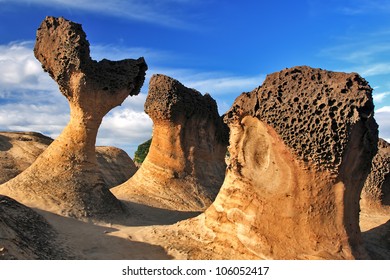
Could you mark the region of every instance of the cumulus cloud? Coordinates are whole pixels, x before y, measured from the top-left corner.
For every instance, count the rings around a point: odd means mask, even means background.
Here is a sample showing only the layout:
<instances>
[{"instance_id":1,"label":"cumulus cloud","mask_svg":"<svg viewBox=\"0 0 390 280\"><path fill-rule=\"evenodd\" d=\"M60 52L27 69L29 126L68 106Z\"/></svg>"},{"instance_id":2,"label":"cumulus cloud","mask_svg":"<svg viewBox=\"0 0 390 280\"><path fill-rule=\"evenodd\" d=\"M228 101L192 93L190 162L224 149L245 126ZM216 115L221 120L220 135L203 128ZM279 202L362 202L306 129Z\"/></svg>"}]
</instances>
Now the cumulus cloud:
<instances>
[{"instance_id":1,"label":"cumulus cloud","mask_svg":"<svg viewBox=\"0 0 390 280\"><path fill-rule=\"evenodd\" d=\"M138 145L151 138L152 134L152 121L147 114L143 112L144 104L146 97L146 93L140 93L139 95L130 97L126 99L122 106L115 108L104 118L100 127L97 139L97 145L113 146L120 147L125 150L132 158Z\"/></svg>"},{"instance_id":2,"label":"cumulus cloud","mask_svg":"<svg viewBox=\"0 0 390 280\"><path fill-rule=\"evenodd\" d=\"M35 58L33 52L33 42L27 41L29 42L15 42L5 45L0 45L0 73L2 73L0 76L1 90L2 92L9 91L13 89L54 90L57 87L47 74L43 72L41 65Z\"/></svg>"},{"instance_id":3,"label":"cumulus cloud","mask_svg":"<svg viewBox=\"0 0 390 280\"><path fill-rule=\"evenodd\" d=\"M97 60L104 58L115 60L141 56L146 53L152 57L143 88L138 96L128 97L121 106L113 109L103 120L97 139L97 145L113 145L124 149L132 156L138 145L152 137L152 121L144 112L144 104L146 99L149 81L152 74L161 73L177 79L186 86L194 88L203 93L210 93L217 102L221 114L225 113L230 107L237 96L244 91L250 91L262 83L265 75L239 76L230 73L216 72L207 72L191 69L181 69L165 67L159 67L172 57L170 53L147 49L118 47L107 45L91 46L92 57ZM6 45L0 45L0 85L0 130L38 131L54 138L58 136L69 120L69 108L65 97L61 95L56 84L42 69L39 62L35 58L32 51L34 42L14 42Z\"/></svg>"}]
</instances>

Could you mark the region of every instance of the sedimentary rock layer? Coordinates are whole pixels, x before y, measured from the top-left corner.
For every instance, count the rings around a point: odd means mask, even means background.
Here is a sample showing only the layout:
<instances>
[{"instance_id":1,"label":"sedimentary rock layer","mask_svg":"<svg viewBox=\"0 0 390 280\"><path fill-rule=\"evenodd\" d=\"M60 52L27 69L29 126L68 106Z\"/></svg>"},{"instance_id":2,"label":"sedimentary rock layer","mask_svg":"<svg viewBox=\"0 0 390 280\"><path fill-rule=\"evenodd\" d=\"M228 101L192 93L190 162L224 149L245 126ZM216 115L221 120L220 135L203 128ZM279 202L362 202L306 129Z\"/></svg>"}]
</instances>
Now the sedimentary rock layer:
<instances>
[{"instance_id":1,"label":"sedimentary rock layer","mask_svg":"<svg viewBox=\"0 0 390 280\"><path fill-rule=\"evenodd\" d=\"M61 93L68 99L71 113L70 121L61 134L30 167L17 177L0 186L0 193L8 195L26 204L63 214L79 217L99 217L109 213L114 214L122 211L121 204L109 191L98 168L95 153L95 145L97 132L104 115L108 113L112 108L121 104L127 96L138 94L144 80L145 72L147 68L143 58L118 61L103 60L98 63L90 58L89 45L85 34L80 25L61 18L47 17L42 23L38 30L34 53L37 59L41 62L44 69L58 83Z\"/></svg>"},{"instance_id":2,"label":"sedimentary rock layer","mask_svg":"<svg viewBox=\"0 0 390 280\"><path fill-rule=\"evenodd\" d=\"M138 171L129 181L111 190L118 198L162 208L181 210L201 210L209 206L215 197L223 181L226 166L225 159L227 140L227 128L218 114L216 102L208 94L202 95L196 90L187 88L178 81L163 75L154 75L150 81L148 96L145 105L145 112L152 118L154 125L152 142L147 157Z\"/></svg>"},{"instance_id":3,"label":"sedimentary rock layer","mask_svg":"<svg viewBox=\"0 0 390 280\"><path fill-rule=\"evenodd\" d=\"M267 76L262 86L238 97L225 117L230 129L230 161L224 183L214 203L199 217L165 228L154 229L158 234L184 236L173 243L170 239L165 245L169 252L188 251L188 258L248 258L281 259L349 259L367 257L361 243L359 224L359 197L377 146L377 125L373 117L372 90L366 81L357 74L339 73L305 67L293 67ZM190 245L197 250L187 250Z\"/></svg>"}]
</instances>

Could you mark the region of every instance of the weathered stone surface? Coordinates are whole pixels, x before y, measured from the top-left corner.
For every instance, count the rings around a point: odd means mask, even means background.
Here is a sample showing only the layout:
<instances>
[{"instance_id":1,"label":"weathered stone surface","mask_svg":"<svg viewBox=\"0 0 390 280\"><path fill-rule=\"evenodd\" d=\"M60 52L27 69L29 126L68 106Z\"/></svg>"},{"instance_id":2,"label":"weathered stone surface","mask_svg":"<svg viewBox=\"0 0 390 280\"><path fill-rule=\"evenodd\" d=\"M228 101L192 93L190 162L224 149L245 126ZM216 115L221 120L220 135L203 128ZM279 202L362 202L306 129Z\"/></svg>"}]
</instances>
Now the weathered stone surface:
<instances>
[{"instance_id":1,"label":"weathered stone surface","mask_svg":"<svg viewBox=\"0 0 390 280\"><path fill-rule=\"evenodd\" d=\"M56 241L57 234L53 228L48 224L44 218L29 208L8 197L0 195L0 260L9 259L63 259L72 257L63 249L61 244Z\"/></svg>"},{"instance_id":2,"label":"weathered stone surface","mask_svg":"<svg viewBox=\"0 0 390 280\"><path fill-rule=\"evenodd\" d=\"M96 146L96 154L98 162L99 168L108 187L111 188L119 185L125 182L134 175L137 169L133 160L129 157L127 153L121 149L115 147L107 146Z\"/></svg>"},{"instance_id":3,"label":"weathered stone surface","mask_svg":"<svg viewBox=\"0 0 390 280\"><path fill-rule=\"evenodd\" d=\"M53 139L50 138L39 133L29 132L0 132L0 185L15 177L31 165L42 152L52 143Z\"/></svg>"},{"instance_id":4,"label":"weathered stone surface","mask_svg":"<svg viewBox=\"0 0 390 280\"><path fill-rule=\"evenodd\" d=\"M383 139L379 139L378 146L378 151L373 160L372 163L371 171L367 179L363 188L362 195L362 207L370 208L373 210L383 210L390 214L390 144Z\"/></svg>"},{"instance_id":5,"label":"weathered stone surface","mask_svg":"<svg viewBox=\"0 0 390 280\"><path fill-rule=\"evenodd\" d=\"M34 54L41 63L43 67L58 84L61 92L68 99L71 113L70 121L59 137L40 156L27 170L15 178L0 186L0 193L4 194L17 199L25 204L67 215L79 217L101 217L108 213L112 214L121 212L122 208L120 203L108 190L97 166L97 160L95 154L95 145L97 132L103 117L112 108L121 104L127 96L138 94L143 82L147 67L142 57L136 60L130 59L115 62L106 60L98 62L91 59L89 55L89 45L85 34L80 25L61 18L47 17L42 23L37 32L37 37Z\"/></svg>"},{"instance_id":6,"label":"weathered stone surface","mask_svg":"<svg viewBox=\"0 0 390 280\"><path fill-rule=\"evenodd\" d=\"M223 181L226 167L224 159L226 153L227 139L227 128L218 114L216 102L208 94L202 95L194 89L187 88L178 81L163 75L155 75L150 79L149 91L145 106L145 111L152 119L154 124L152 141L148 155L137 173L128 181L122 185L112 189L113 193L120 199L132 201L163 208L181 210L202 210L209 206L214 199Z\"/></svg>"},{"instance_id":7,"label":"weathered stone surface","mask_svg":"<svg viewBox=\"0 0 390 280\"><path fill-rule=\"evenodd\" d=\"M371 161L376 152L377 134L377 125L373 117L372 90L364 79L356 74L339 73L305 67L294 67L268 76L261 87L239 96L225 117L230 129L230 161L224 183L215 201L202 215L166 228L154 228L155 234L182 236L174 241L168 239L164 245L169 252L187 252L189 258L278 259L342 259L367 258L366 253L361 245L361 235L359 225L359 197L370 167Z\"/></svg>"}]
</instances>

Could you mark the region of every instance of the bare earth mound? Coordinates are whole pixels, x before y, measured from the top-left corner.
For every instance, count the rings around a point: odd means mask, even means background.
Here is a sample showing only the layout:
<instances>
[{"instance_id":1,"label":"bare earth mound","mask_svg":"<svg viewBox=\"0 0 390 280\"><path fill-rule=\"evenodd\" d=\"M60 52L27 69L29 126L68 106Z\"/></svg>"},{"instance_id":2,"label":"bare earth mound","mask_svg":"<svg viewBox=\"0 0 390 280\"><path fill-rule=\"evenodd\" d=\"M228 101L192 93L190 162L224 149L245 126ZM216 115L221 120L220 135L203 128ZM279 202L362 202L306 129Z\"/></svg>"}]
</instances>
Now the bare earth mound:
<instances>
[{"instance_id":1,"label":"bare earth mound","mask_svg":"<svg viewBox=\"0 0 390 280\"><path fill-rule=\"evenodd\" d=\"M144 236L160 235L169 237L156 243L164 247L173 255L184 252L187 258L205 259L340 259L369 258L363 246L359 223L359 199L362 188L370 169L370 163L376 152L378 130L373 114L372 90L364 79L354 73L350 74L333 72L305 67L294 67L268 76L262 86L238 97L225 118L230 128L230 162L224 183L214 203L199 217L168 227L158 227L143 232Z\"/></svg>"},{"instance_id":2,"label":"bare earth mound","mask_svg":"<svg viewBox=\"0 0 390 280\"><path fill-rule=\"evenodd\" d=\"M30 166L38 157L54 140L37 132L0 132L0 183L4 183L15 177ZM115 147L105 146L96 146L96 154L98 162L98 166L108 187L114 187L128 180L136 172L137 168L132 160L125 151Z\"/></svg>"},{"instance_id":3,"label":"bare earth mound","mask_svg":"<svg viewBox=\"0 0 390 280\"><path fill-rule=\"evenodd\" d=\"M85 34L80 25L61 18L47 17L42 23L37 32L37 38L34 53L46 72L58 83L61 93L68 99L71 113L70 121L61 134L39 157L29 168L15 178L0 186L0 193L14 198L27 205L61 214L82 218L86 217L103 218L108 215L122 214L122 205L109 191L98 167L95 152L95 145L97 132L103 117L113 108L121 104L127 96L138 94L144 80L145 72L147 68L143 58L118 61L103 60L98 63L90 58L89 45Z\"/></svg>"},{"instance_id":4,"label":"bare earth mound","mask_svg":"<svg viewBox=\"0 0 390 280\"><path fill-rule=\"evenodd\" d=\"M121 149L115 147L105 146L96 146L96 154L99 168L106 183L109 188L117 186L125 182L130 178L136 173L137 169L136 165L126 152Z\"/></svg>"},{"instance_id":5,"label":"bare earth mound","mask_svg":"<svg viewBox=\"0 0 390 280\"><path fill-rule=\"evenodd\" d=\"M112 189L113 193L120 199L172 210L197 211L206 209L215 198L223 182L226 167L225 160L227 141L227 128L218 114L216 102L207 94L203 96L195 90L187 88L176 80L163 75L153 75L150 81L149 91L145 106L145 111L152 119L154 123L152 142L147 156L137 173L124 184Z\"/></svg>"},{"instance_id":6,"label":"bare earth mound","mask_svg":"<svg viewBox=\"0 0 390 280\"><path fill-rule=\"evenodd\" d=\"M39 133L31 132L25 132L21 133L17 132L0 132L0 185L15 177L31 165L42 152L52 143L52 139Z\"/></svg>"}]
</instances>

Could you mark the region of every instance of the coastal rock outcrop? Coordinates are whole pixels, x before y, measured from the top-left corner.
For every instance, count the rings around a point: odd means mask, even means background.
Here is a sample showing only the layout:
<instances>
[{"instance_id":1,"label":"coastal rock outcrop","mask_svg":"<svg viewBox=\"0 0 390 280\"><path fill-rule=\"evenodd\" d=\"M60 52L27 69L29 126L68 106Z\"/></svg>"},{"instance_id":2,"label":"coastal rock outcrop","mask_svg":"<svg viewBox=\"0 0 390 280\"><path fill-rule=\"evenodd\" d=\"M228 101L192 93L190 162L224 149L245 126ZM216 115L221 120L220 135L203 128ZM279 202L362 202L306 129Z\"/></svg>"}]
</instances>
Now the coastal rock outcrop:
<instances>
[{"instance_id":1,"label":"coastal rock outcrop","mask_svg":"<svg viewBox=\"0 0 390 280\"><path fill-rule=\"evenodd\" d=\"M224 117L230 129L230 161L224 183L214 203L201 216L164 228L153 228L154 233L181 237L163 244L170 253L187 252L187 258L236 259L342 259L367 258L367 254L363 247L359 225L359 201L362 188L370 169L371 161L376 152L378 132L374 117L374 108L371 89L367 82L356 73L339 73L304 66L287 69L268 75L262 86L239 96Z\"/></svg>"},{"instance_id":2,"label":"coastal rock outcrop","mask_svg":"<svg viewBox=\"0 0 390 280\"><path fill-rule=\"evenodd\" d=\"M0 186L0 192L28 205L66 215L78 217L92 217L99 218L109 214L122 212L121 203L111 194L106 185L97 164L95 149L96 136L103 117L113 108L119 105L130 95L137 95L143 83L147 66L143 58L117 61L104 60L97 62L90 58L89 43L80 24L74 23L63 18L47 17L38 29L34 53L37 59L41 62L44 69L58 84L61 92L69 101L70 109L70 121L61 134L39 157L33 164L22 173L13 179Z\"/></svg>"},{"instance_id":3,"label":"coastal rock outcrop","mask_svg":"<svg viewBox=\"0 0 390 280\"><path fill-rule=\"evenodd\" d=\"M385 210L390 218L390 144L383 139L379 139L378 144L378 151L373 159L372 164L371 171L367 179L363 188L362 195L362 207L368 208L372 210Z\"/></svg>"},{"instance_id":4,"label":"coastal rock outcrop","mask_svg":"<svg viewBox=\"0 0 390 280\"><path fill-rule=\"evenodd\" d=\"M150 81L147 99L145 105L145 111L151 118L154 124L152 142L147 156L137 173L125 183L111 190L120 199L167 209L195 211L203 210L211 204L219 190L224 178L226 166L225 159L228 136L228 130L218 113L216 103L209 94L202 95L196 90L187 88L175 79L162 75L153 75Z\"/></svg>"}]
</instances>

